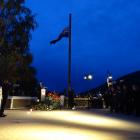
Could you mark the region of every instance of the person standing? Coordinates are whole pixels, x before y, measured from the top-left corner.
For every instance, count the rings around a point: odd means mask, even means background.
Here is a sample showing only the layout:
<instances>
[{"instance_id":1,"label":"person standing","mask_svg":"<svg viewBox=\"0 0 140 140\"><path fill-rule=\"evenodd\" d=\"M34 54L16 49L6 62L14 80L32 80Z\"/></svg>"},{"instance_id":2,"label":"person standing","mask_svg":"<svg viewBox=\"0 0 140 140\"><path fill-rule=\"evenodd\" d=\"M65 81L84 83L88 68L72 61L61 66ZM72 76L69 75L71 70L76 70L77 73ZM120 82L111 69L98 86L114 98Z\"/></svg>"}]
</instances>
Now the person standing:
<instances>
[{"instance_id":1,"label":"person standing","mask_svg":"<svg viewBox=\"0 0 140 140\"><path fill-rule=\"evenodd\" d=\"M2 84L2 99L0 111L0 117L5 117L6 115L4 113L5 108L7 99L8 97L9 84L7 80L5 80Z\"/></svg>"},{"instance_id":2,"label":"person standing","mask_svg":"<svg viewBox=\"0 0 140 140\"><path fill-rule=\"evenodd\" d=\"M63 109L64 107L65 98L64 94L61 94L60 97L60 109Z\"/></svg>"},{"instance_id":3,"label":"person standing","mask_svg":"<svg viewBox=\"0 0 140 140\"><path fill-rule=\"evenodd\" d=\"M36 91L37 91L38 102L41 102L41 90L43 87L43 83L41 82L39 83L38 83Z\"/></svg>"},{"instance_id":4,"label":"person standing","mask_svg":"<svg viewBox=\"0 0 140 140\"><path fill-rule=\"evenodd\" d=\"M136 116L140 116L140 92L139 85L135 84L132 85L132 86L134 97L134 106L135 114Z\"/></svg>"},{"instance_id":5,"label":"person standing","mask_svg":"<svg viewBox=\"0 0 140 140\"><path fill-rule=\"evenodd\" d=\"M111 87L110 91L109 89L110 94L109 92L110 96L110 112L114 112L115 111L115 107L116 99L115 100L116 96L116 92L114 88L115 87Z\"/></svg>"},{"instance_id":6,"label":"person standing","mask_svg":"<svg viewBox=\"0 0 140 140\"><path fill-rule=\"evenodd\" d=\"M107 90L106 90L104 94L103 95L104 102L105 106L105 108L109 108L109 94Z\"/></svg>"},{"instance_id":7,"label":"person standing","mask_svg":"<svg viewBox=\"0 0 140 140\"><path fill-rule=\"evenodd\" d=\"M1 106L2 94L2 86L0 84L0 106Z\"/></svg>"},{"instance_id":8,"label":"person standing","mask_svg":"<svg viewBox=\"0 0 140 140\"><path fill-rule=\"evenodd\" d=\"M74 91L75 90L71 89L69 96L68 94L69 102L70 107L69 105L70 109L76 110L75 109L74 96L75 96L74 93Z\"/></svg>"}]
</instances>

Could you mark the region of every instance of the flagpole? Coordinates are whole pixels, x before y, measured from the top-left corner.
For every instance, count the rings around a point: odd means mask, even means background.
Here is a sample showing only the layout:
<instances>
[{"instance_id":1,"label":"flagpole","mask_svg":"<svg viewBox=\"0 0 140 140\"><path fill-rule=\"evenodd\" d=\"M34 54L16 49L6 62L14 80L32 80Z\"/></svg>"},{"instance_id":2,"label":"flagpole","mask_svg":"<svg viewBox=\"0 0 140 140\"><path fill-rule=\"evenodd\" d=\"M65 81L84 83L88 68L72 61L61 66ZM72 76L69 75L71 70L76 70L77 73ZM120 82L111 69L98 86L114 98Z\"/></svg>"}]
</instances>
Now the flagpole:
<instances>
[{"instance_id":1,"label":"flagpole","mask_svg":"<svg viewBox=\"0 0 140 140\"><path fill-rule=\"evenodd\" d=\"M68 55L68 107L70 108L72 105L72 99L73 101L72 97L71 86L71 41L72 43L71 33L72 23L71 25L72 19L72 15L70 12L69 17L69 42Z\"/></svg>"}]
</instances>

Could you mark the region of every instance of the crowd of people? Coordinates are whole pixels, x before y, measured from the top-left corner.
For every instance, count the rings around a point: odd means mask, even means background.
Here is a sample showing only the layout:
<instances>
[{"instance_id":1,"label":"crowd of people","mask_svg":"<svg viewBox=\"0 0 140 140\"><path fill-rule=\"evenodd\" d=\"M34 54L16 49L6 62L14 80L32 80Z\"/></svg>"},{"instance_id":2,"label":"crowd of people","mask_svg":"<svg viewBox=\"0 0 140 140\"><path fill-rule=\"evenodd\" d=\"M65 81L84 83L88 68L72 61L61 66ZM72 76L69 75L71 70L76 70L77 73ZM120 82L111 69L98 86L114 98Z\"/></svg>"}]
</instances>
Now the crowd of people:
<instances>
[{"instance_id":1,"label":"crowd of people","mask_svg":"<svg viewBox=\"0 0 140 140\"><path fill-rule=\"evenodd\" d=\"M124 84L120 83L122 84L118 84L108 87L108 91L107 89L103 96L104 101L105 105L106 108L110 108L110 112L122 113L127 114L133 114L137 116L140 116L140 91L139 84Z\"/></svg>"},{"instance_id":2,"label":"crowd of people","mask_svg":"<svg viewBox=\"0 0 140 140\"><path fill-rule=\"evenodd\" d=\"M93 96L93 94L88 95L87 98L89 99L88 106L88 107L95 108L103 108L103 106L110 109L110 112L113 112L127 114L133 114L137 116L140 116L140 85L138 84L133 84L119 83L117 84L108 86L108 88L103 94L99 93L95 95L97 96ZM7 92L9 88L9 82L5 80L1 85L2 89L2 99L0 111L0 117L5 117L4 110L6 103L7 98L9 93ZM61 95L60 96L60 109L64 108L64 94L63 94ZM68 103L71 109L74 105L74 101L71 100L74 99L74 91L73 93L73 98L67 97L69 98L69 102ZM40 93L39 95L41 95ZM79 95L78 97L80 97Z\"/></svg>"}]
</instances>

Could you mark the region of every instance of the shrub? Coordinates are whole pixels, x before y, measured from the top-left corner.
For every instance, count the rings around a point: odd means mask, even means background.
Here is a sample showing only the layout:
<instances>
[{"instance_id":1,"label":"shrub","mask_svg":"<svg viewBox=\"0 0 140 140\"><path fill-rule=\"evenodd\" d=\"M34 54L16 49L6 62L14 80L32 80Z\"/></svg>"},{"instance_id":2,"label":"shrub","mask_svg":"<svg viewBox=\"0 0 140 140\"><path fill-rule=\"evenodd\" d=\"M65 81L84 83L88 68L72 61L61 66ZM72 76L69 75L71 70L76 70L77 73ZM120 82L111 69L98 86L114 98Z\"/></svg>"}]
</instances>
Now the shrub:
<instances>
[{"instance_id":1,"label":"shrub","mask_svg":"<svg viewBox=\"0 0 140 140\"><path fill-rule=\"evenodd\" d=\"M41 110L44 111L42 110L46 111L49 110L47 111L57 109L61 108L60 107L60 98L57 94L53 93L48 93L48 95L46 97L45 102L37 102L32 105L32 109L37 110Z\"/></svg>"}]
</instances>

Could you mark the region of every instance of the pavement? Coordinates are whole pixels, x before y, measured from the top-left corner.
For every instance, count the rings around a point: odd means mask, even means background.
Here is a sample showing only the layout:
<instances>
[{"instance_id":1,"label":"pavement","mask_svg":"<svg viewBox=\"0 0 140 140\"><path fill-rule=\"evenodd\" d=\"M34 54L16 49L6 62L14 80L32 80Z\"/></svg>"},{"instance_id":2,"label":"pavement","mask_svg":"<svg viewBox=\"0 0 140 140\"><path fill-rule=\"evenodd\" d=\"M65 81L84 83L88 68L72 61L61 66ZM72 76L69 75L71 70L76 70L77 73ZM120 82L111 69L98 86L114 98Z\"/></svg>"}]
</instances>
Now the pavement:
<instances>
[{"instance_id":1,"label":"pavement","mask_svg":"<svg viewBox=\"0 0 140 140\"><path fill-rule=\"evenodd\" d=\"M111 113L107 110L105 109L100 109L94 110L95 109L89 110L69 110L47 111L43 111L21 110L6 110L5 113L8 116L4 118L0 118L0 140L56 140L140 140L140 117L136 117L131 115L113 114L109 114Z\"/></svg>"}]
</instances>

